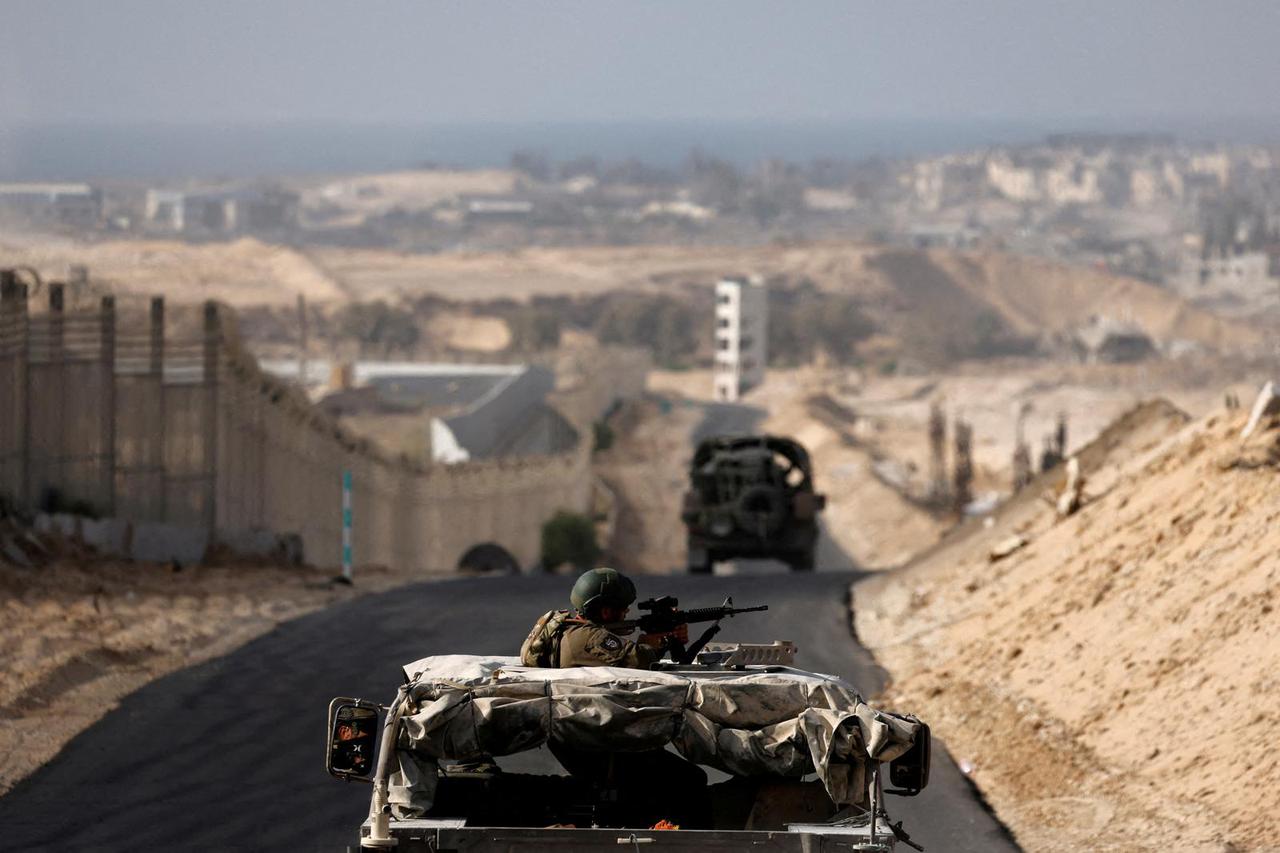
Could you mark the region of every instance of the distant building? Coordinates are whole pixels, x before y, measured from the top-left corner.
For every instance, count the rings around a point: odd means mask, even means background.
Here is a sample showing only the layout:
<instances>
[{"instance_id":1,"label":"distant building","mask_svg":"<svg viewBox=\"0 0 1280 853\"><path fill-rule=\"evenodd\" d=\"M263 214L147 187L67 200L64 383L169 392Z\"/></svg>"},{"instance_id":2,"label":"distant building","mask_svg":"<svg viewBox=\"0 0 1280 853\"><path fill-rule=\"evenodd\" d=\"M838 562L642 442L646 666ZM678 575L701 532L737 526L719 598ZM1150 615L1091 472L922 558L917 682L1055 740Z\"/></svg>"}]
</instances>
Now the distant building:
<instances>
[{"instance_id":1,"label":"distant building","mask_svg":"<svg viewBox=\"0 0 1280 853\"><path fill-rule=\"evenodd\" d=\"M546 400L555 387L555 374L546 368L534 365L481 365L404 362L359 362L343 365L315 358L308 361L304 385L315 393L328 376L330 387L317 402L320 409L352 426L355 431L377 437L394 450L404 450L392 445L409 437L415 452L422 448L432 461L450 464L476 459L544 455L563 452L577 445L579 434ZM299 368L297 360L262 360L264 370L296 382Z\"/></svg>"},{"instance_id":2,"label":"distant building","mask_svg":"<svg viewBox=\"0 0 1280 853\"><path fill-rule=\"evenodd\" d=\"M663 201L655 200L647 203L640 210L637 218L642 220L663 219L675 219L699 222L706 222L716 218L716 211L711 208L696 204L687 200L679 200Z\"/></svg>"},{"instance_id":3,"label":"distant building","mask_svg":"<svg viewBox=\"0 0 1280 853\"><path fill-rule=\"evenodd\" d=\"M1148 334L1134 323L1121 321L1105 317L1094 317L1091 323L1077 330L1075 337L1076 343L1085 361L1089 363L1132 363L1156 357L1159 353L1156 344Z\"/></svg>"},{"instance_id":4,"label":"distant building","mask_svg":"<svg viewBox=\"0 0 1280 853\"><path fill-rule=\"evenodd\" d=\"M433 418L431 422L431 443L433 460L452 464L473 459L515 457L561 453L575 446L579 438L577 432L560 413L545 402L555 385L555 376L550 370L536 366L518 366L508 379L450 416Z\"/></svg>"},{"instance_id":5,"label":"distant building","mask_svg":"<svg viewBox=\"0 0 1280 853\"><path fill-rule=\"evenodd\" d=\"M906 241L913 247L923 249L938 247L956 249L969 249L977 245L982 236L981 232L977 229L961 225L920 225L909 227L906 231Z\"/></svg>"},{"instance_id":6,"label":"distant building","mask_svg":"<svg viewBox=\"0 0 1280 853\"><path fill-rule=\"evenodd\" d=\"M1181 295L1191 299L1205 300L1232 299L1250 304L1260 300L1273 300L1280 296L1280 278L1274 277L1275 265L1271 256L1266 251L1246 251L1238 253L1221 254L1215 253L1207 257L1196 256L1187 258L1184 262L1182 274L1173 282Z\"/></svg>"},{"instance_id":7,"label":"distant building","mask_svg":"<svg viewBox=\"0 0 1280 853\"><path fill-rule=\"evenodd\" d=\"M511 196L470 194L461 196L460 200L464 216L470 221L522 222L530 218L534 212L534 203L530 199Z\"/></svg>"},{"instance_id":8,"label":"distant building","mask_svg":"<svg viewBox=\"0 0 1280 853\"><path fill-rule=\"evenodd\" d=\"M58 224L90 229L99 223L102 213L102 194L98 189L82 183L0 183L0 211L36 224Z\"/></svg>"},{"instance_id":9,"label":"distant building","mask_svg":"<svg viewBox=\"0 0 1280 853\"><path fill-rule=\"evenodd\" d=\"M152 228L187 234L225 235L276 231L291 228L298 223L298 195L278 189L238 188L194 191L149 190L146 196L145 221Z\"/></svg>"},{"instance_id":10,"label":"distant building","mask_svg":"<svg viewBox=\"0 0 1280 853\"><path fill-rule=\"evenodd\" d=\"M714 377L714 399L731 402L738 400L741 394L763 382L766 362L767 306L767 290L763 281L726 278L716 283Z\"/></svg>"}]
</instances>

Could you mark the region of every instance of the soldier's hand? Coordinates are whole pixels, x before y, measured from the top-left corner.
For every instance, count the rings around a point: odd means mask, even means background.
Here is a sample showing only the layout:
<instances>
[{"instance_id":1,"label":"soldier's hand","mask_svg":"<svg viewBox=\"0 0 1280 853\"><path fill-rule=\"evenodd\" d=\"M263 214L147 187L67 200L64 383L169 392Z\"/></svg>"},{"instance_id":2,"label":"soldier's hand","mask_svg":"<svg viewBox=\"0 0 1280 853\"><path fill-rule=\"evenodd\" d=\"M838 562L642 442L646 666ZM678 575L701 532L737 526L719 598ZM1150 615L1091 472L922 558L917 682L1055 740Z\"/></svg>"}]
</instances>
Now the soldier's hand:
<instances>
[{"instance_id":1,"label":"soldier's hand","mask_svg":"<svg viewBox=\"0 0 1280 853\"><path fill-rule=\"evenodd\" d=\"M648 634L641 635L638 639L639 643L656 649L660 649L664 647L664 643L668 638L677 641L683 645L687 645L688 641L688 628L687 624L682 624L672 631L664 633Z\"/></svg>"}]
</instances>

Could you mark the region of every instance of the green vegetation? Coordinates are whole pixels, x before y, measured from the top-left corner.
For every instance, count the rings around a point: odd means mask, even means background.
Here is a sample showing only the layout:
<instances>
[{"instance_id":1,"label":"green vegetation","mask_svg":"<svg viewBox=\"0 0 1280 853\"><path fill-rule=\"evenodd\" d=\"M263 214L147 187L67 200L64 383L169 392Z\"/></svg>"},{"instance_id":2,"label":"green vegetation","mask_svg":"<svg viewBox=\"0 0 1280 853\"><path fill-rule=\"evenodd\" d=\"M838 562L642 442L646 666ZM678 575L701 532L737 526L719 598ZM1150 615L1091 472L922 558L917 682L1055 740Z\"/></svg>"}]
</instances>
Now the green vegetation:
<instances>
[{"instance_id":1,"label":"green vegetation","mask_svg":"<svg viewBox=\"0 0 1280 853\"><path fill-rule=\"evenodd\" d=\"M676 371L709 364L712 352L713 295L710 288L691 288L687 294L613 292L587 297L537 297L527 303L504 299L467 306L477 316L498 317L506 322L512 337L507 351L513 359L557 348L566 329L589 331L603 344L649 349L657 366ZM855 296L823 291L806 279L793 287L781 282L771 283L768 351L771 365L786 366L808 363L821 351L842 365L857 363L856 345L878 330L862 304ZM434 342L423 332L433 314L457 309L447 300L429 296L403 308L380 301L348 304L333 315L330 328L335 338L357 341L363 356L422 356L431 353Z\"/></svg>"},{"instance_id":2,"label":"green vegetation","mask_svg":"<svg viewBox=\"0 0 1280 853\"><path fill-rule=\"evenodd\" d=\"M662 367L679 367L687 364L697 350L702 338L711 339L701 323L695 322L695 313L687 303L674 297L663 295L652 296L622 292L606 302L595 319L593 330L601 343L650 348L653 354L655 362Z\"/></svg>"},{"instance_id":3,"label":"green vegetation","mask_svg":"<svg viewBox=\"0 0 1280 853\"><path fill-rule=\"evenodd\" d=\"M770 289L770 307L768 351L771 365L790 366L811 362L821 349L834 361L841 364L855 364L858 360L855 350L857 344L874 334L876 326L856 298L849 295L822 292L811 282L805 280L793 289Z\"/></svg>"},{"instance_id":4,"label":"green vegetation","mask_svg":"<svg viewBox=\"0 0 1280 853\"><path fill-rule=\"evenodd\" d=\"M521 305L514 308L505 318L512 336L510 348L518 352L536 352L554 349L559 345L561 336L561 316L556 312L546 307Z\"/></svg>"},{"instance_id":5,"label":"green vegetation","mask_svg":"<svg viewBox=\"0 0 1280 853\"><path fill-rule=\"evenodd\" d=\"M592 567L602 552L596 541L595 524L588 516L568 511L560 510L543 525L541 533L541 564L547 571L567 563L582 572Z\"/></svg>"},{"instance_id":6,"label":"green vegetation","mask_svg":"<svg viewBox=\"0 0 1280 853\"><path fill-rule=\"evenodd\" d=\"M393 307L380 300L375 302L353 303L345 306L334 316L334 325L339 335L359 341L362 352L375 352L386 358L396 352L410 356L421 338L413 309Z\"/></svg>"}]
</instances>

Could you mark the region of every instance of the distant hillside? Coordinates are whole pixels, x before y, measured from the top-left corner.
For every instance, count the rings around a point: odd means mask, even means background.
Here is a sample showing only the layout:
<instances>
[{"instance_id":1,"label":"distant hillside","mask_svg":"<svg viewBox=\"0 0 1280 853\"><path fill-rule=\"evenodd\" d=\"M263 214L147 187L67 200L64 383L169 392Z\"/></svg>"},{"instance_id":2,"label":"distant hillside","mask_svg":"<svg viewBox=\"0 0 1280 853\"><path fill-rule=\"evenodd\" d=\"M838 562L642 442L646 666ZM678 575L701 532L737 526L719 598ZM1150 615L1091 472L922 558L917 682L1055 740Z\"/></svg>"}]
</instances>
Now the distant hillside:
<instances>
[{"instance_id":1,"label":"distant hillside","mask_svg":"<svg viewBox=\"0 0 1280 853\"><path fill-rule=\"evenodd\" d=\"M1084 267L1066 266L1041 259L1000 253L965 253L934 251L929 253L930 260L950 275L956 283L999 312L1015 331L1026 335L1071 331L1098 315L1134 321L1159 340L1190 340L1215 349L1230 350L1261 344L1265 340L1260 330L1194 307L1175 293L1151 284Z\"/></svg>"},{"instance_id":2,"label":"distant hillside","mask_svg":"<svg viewBox=\"0 0 1280 853\"><path fill-rule=\"evenodd\" d=\"M1005 254L894 249L857 244L818 243L746 247L659 246L532 249L501 253L449 253L427 256L407 256L378 251L319 250L313 256L352 292L388 297L422 292L460 301L562 297L581 299L620 290L701 300L690 289L706 288L722 274L760 274L782 289L811 285L819 291L850 297L900 349L928 362L945 363L961 358L1019 353L1047 339L1059 338L1099 315L1134 322L1161 341L1184 340L1220 351L1256 347L1264 340L1258 329L1192 307L1175 294L1150 284L1093 270Z\"/></svg>"},{"instance_id":3,"label":"distant hillside","mask_svg":"<svg viewBox=\"0 0 1280 853\"><path fill-rule=\"evenodd\" d=\"M500 252L454 252L418 255L380 250L317 248L303 252L250 240L192 245L171 241L108 240L90 245L60 238L0 238L0 252L6 263L34 265L48 278L62 278L71 264L87 264L94 279L114 292L139 296L162 292L174 303L220 298L238 307L274 306L284 329L298 293L333 311L351 303L383 302L407 311L444 310L512 319L518 305L534 302L564 314L569 325L592 330L591 312L606 309L620 290L662 302L640 311L633 303L624 311L662 320L698 342L663 347L686 358L710 343L710 285L719 277L732 274L762 274L779 294L775 307L799 318L778 345L786 360L809 356L817 344L838 360L905 358L940 366L964 359L1023 353L1063 337L1095 316L1133 321L1162 342L1181 340L1224 351L1254 350L1265 342L1259 329L1194 308L1173 293L1140 281L1015 255L912 250L833 242L758 246L666 246L547 248ZM811 341L799 339L814 325L821 326ZM527 330L512 328L513 340L525 340ZM440 339L438 326L429 335L424 325L422 339Z\"/></svg>"}]
</instances>

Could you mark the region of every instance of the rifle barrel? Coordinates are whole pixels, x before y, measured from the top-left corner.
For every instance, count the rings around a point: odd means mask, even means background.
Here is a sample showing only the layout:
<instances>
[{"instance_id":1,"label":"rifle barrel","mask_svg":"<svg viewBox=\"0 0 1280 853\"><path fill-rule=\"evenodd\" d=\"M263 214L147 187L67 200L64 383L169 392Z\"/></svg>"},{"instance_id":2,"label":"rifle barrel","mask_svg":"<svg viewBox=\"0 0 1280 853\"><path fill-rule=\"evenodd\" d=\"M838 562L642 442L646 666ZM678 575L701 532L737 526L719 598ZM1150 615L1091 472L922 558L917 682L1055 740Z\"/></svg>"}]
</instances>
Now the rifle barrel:
<instances>
[{"instance_id":1,"label":"rifle barrel","mask_svg":"<svg viewBox=\"0 0 1280 853\"><path fill-rule=\"evenodd\" d=\"M637 629L642 629L645 624L662 624L669 621L673 625L688 623L714 621L740 613L768 611L768 604L754 607L739 608L713 607L692 609L685 611L674 611L646 614L638 618L602 626L607 629L620 634L629 633Z\"/></svg>"},{"instance_id":2,"label":"rifle barrel","mask_svg":"<svg viewBox=\"0 0 1280 853\"><path fill-rule=\"evenodd\" d=\"M743 608L720 607L698 608L682 612L690 621L706 621L715 620L740 613L757 612L768 610L768 605Z\"/></svg>"}]
</instances>

